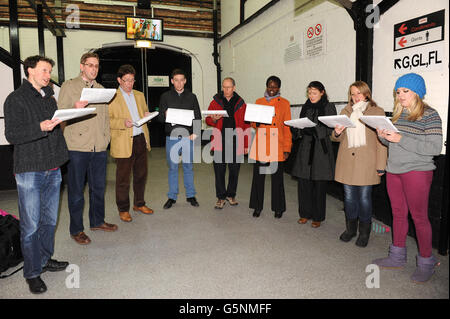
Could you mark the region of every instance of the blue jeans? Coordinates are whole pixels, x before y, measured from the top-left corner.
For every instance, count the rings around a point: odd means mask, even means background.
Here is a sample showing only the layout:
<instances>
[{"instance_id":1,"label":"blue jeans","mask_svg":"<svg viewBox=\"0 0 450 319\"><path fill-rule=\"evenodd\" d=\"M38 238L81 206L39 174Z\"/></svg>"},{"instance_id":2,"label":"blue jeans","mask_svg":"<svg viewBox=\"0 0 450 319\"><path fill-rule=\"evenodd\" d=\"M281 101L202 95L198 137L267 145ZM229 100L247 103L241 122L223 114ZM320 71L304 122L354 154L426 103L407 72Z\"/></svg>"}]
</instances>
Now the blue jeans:
<instances>
[{"instance_id":1,"label":"blue jeans","mask_svg":"<svg viewBox=\"0 0 450 319\"><path fill-rule=\"evenodd\" d=\"M84 189L87 177L89 188L89 215L90 227L97 227L104 223L105 211L105 206L104 199L106 180L107 151L97 152L89 152L69 151L69 156L70 160L68 164L67 182L68 190L68 204L70 216L70 234L75 235L84 231L83 218L83 211L85 202L84 197Z\"/></svg>"},{"instance_id":2,"label":"blue jeans","mask_svg":"<svg viewBox=\"0 0 450 319\"><path fill-rule=\"evenodd\" d=\"M43 267L54 253L54 237L59 205L61 177L61 172L59 168L55 170L19 173L15 175L18 193L18 201L20 221L20 229L21 247L24 260L24 267L23 274L26 279L34 278L40 275Z\"/></svg>"},{"instance_id":3,"label":"blue jeans","mask_svg":"<svg viewBox=\"0 0 450 319\"><path fill-rule=\"evenodd\" d=\"M168 175L169 189L167 195L169 199L177 200L178 191L178 172L179 156L182 156L182 161L184 184L187 198L194 197L196 193L194 185L193 172L193 159L194 143L188 137L172 138L166 135L166 157L169 169Z\"/></svg>"},{"instance_id":4,"label":"blue jeans","mask_svg":"<svg viewBox=\"0 0 450 319\"><path fill-rule=\"evenodd\" d=\"M346 217L351 220L359 218L359 221L363 223L370 223L372 218L372 185L364 186L359 186L349 185L343 184L344 188L344 202Z\"/></svg>"}]
</instances>

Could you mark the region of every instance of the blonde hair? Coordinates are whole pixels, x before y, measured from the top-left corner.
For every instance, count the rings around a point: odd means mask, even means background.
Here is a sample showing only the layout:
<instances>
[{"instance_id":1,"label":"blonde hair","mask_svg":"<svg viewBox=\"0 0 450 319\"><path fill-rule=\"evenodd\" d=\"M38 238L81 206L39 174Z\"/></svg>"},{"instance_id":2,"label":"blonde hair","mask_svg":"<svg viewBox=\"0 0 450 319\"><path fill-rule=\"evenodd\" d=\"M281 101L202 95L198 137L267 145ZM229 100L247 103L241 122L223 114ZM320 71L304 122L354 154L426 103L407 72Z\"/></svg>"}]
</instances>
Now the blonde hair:
<instances>
[{"instance_id":1,"label":"blonde hair","mask_svg":"<svg viewBox=\"0 0 450 319\"><path fill-rule=\"evenodd\" d=\"M361 94L363 94L366 99L367 102L369 102L369 106L377 106L376 102L372 100L372 97L370 88L369 88L368 84L363 81L356 81L350 85L348 91L348 105L352 106L354 105L351 94L351 87L355 87L359 90Z\"/></svg>"},{"instance_id":2,"label":"blonde hair","mask_svg":"<svg viewBox=\"0 0 450 319\"><path fill-rule=\"evenodd\" d=\"M408 121L412 121L413 122L420 119L423 115L425 110L428 106L414 91L412 91L414 94L414 98L408 110L409 111L409 115L407 118ZM397 95L396 94L392 119L392 123L396 123L398 119L399 119L401 115L403 110L403 106L401 104Z\"/></svg>"}]
</instances>

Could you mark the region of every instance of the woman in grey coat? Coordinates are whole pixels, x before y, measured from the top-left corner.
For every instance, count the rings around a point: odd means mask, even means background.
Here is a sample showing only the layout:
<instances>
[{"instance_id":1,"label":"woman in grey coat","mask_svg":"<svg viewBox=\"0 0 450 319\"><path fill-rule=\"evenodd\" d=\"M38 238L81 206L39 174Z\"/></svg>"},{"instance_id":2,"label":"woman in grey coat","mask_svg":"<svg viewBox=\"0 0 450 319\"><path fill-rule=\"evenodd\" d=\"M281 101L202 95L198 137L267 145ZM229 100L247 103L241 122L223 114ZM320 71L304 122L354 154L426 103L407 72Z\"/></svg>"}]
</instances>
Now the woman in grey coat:
<instances>
[{"instance_id":1,"label":"woman in grey coat","mask_svg":"<svg viewBox=\"0 0 450 319\"><path fill-rule=\"evenodd\" d=\"M334 179L335 161L330 136L333 130L317 120L319 116L336 115L336 109L333 103L329 103L325 88L321 82L317 81L312 81L307 88L308 99L302 108L300 118L306 117L318 125L316 127L294 130L294 134L301 137L297 153L292 166L291 175L298 178L298 194L299 212L300 218L297 223L304 224L310 219L312 219L312 227L316 228L320 226L321 222L325 220L326 210L326 190L327 182Z\"/></svg>"}]
</instances>

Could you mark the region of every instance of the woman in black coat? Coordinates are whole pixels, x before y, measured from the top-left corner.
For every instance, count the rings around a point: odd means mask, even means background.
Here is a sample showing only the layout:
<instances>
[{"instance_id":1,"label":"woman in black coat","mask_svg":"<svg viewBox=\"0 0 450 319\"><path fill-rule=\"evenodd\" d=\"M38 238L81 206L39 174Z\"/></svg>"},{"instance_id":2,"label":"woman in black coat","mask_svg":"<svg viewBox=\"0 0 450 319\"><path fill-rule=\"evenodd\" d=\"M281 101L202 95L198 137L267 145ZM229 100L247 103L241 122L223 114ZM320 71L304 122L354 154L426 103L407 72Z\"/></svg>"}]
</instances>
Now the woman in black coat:
<instances>
[{"instance_id":1,"label":"woman in black coat","mask_svg":"<svg viewBox=\"0 0 450 319\"><path fill-rule=\"evenodd\" d=\"M296 130L295 135L301 136L298 149L291 171L291 175L298 178L298 192L299 212L300 218L297 223L304 224L310 219L312 219L312 227L316 228L320 226L321 222L325 220L326 206L326 190L327 182L334 179L335 162L330 137L333 129L328 127L318 120L318 116L336 115L336 109L334 104L329 102L325 89L322 83L318 81L313 81L307 86L308 99L302 108L300 118L306 117L318 125L314 127Z\"/></svg>"}]
</instances>

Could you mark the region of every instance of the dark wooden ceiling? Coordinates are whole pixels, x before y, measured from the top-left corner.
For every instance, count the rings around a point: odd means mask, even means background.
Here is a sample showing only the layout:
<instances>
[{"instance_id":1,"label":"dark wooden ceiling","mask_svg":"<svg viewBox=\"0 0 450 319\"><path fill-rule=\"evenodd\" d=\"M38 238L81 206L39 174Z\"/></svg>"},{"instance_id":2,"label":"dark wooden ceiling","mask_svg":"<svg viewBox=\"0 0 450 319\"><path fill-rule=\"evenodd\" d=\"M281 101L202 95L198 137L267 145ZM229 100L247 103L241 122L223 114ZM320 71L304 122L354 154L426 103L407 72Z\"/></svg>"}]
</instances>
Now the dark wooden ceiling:
<instances>
[{"instance_id":1,"label":"dark wooden ceiling","mask_svg":"<svg viewBox=\"0 0 450 319\"><path fill-rule=\"evenodd\" d=\"M68 16L76 12L71 8L79 8L79 29L124 31L125 16L136 16L160 18L164 20L164 28L167 34L212 37L213 31L213 0L181 0L151 1L152 9L137 9L137 0L42 0L17 0L18 6L19 26L37 26L37 20L36 13L32 6L38 4L42 4L45 18L53 25L55 20L60 28L66 29L66 20ZM9 0L0 0L0 25L9 25ZM220 1L218 0L216 8L220 9ZM218 14L218 22L220 31L220 14Z\"/></svg>"}]
</instances>

